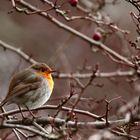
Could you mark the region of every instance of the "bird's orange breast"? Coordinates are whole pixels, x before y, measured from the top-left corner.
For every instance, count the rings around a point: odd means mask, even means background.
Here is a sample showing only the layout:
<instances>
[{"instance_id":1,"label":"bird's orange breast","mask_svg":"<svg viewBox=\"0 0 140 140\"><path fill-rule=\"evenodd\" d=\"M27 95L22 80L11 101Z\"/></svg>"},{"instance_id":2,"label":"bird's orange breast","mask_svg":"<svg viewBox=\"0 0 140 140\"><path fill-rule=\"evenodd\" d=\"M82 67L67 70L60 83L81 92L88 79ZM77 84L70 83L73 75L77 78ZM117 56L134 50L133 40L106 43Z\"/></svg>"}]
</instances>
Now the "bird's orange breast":
<instances>
[{"instance_id":1,"label":"bird's orange breast","mask_svg":"<svg viewBox=\"0 0 140 140\"><path fill-rule=\"evenodd\" d=\"M52 92L52 91L54 87L54 82L52 77L50 73L49 74L45 72L41 72L37 73L41 76L42 76L48 81L48 85L51 92Z\"/></svg>"}]
</instances>

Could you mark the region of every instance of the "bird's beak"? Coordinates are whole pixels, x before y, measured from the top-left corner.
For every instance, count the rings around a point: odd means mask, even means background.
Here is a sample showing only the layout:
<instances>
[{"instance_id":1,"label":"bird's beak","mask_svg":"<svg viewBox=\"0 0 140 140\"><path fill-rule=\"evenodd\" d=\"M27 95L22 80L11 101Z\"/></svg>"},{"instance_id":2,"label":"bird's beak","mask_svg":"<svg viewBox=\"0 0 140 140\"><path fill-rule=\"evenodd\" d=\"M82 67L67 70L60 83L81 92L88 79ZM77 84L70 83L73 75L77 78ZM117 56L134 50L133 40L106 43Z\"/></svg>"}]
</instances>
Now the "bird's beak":
<instances>
[{"instance_id":1,"label":"bird's beak","mask_svg":"<svg viewBox=\"0 0 140 140\"><path fill-rule=\"evenodd\" d=\"M58 72L56 70L52 70L48 73L53 73Z\"/></svg>"}]
</instances>

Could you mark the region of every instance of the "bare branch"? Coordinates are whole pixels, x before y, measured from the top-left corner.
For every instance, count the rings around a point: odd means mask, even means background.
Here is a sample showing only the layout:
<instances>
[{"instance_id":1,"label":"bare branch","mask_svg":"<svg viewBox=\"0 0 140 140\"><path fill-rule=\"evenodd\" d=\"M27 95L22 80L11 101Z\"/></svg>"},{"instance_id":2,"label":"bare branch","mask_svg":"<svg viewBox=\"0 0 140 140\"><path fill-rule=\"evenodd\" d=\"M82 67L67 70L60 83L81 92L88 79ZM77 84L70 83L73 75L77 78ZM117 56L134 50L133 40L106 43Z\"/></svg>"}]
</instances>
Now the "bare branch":
<instances>
[{"instance_id":1,"label":"bare branch","mask_svg":"<svg viewBox=\"0 0 140 140\"><path fill-rule=\"evenodd\" d=\"M32 64L35 63L36 63L36 61L22 51L20 49L16 48L15 47L10 45L6 43L1 40L0 41L0 46L4 48L5 51L6 49L10 50L16 53L23 58L28 62Z\"/></svg>"},{"instance_id":2,"label":"bare branch","mask_svg":"<svg viewBox=\"0 0 140 140\"><path fill-rule=\"evenodd\" d=\"M84 129L85 127L101 129L102 128L108 128L115 127L127 124L129 122L125 119L110 121L108 119L108 124L106 124L106 121L102 121L88 122L84 121L86 122L82 122L78 121L75 125L75 122L71 121L66 122L66 120L64 119L49 117L40 117L42 118L38 118L35 120L37 124L47 125L48 124L52 124L53 121L56 126L60 126L67 125L69 127L74 127L74 128L76 127ZM6 124L10 124L21 125L29 126L33 125L34 121L31 119L26 120L28 121L18 120L8 120L7 119ZM0 128L0 129L4 127L5 127L5 125L1 125ZM16 129L16 126L15 127Z\"/></svg>"},{"instance_id":3,"label":"bare branch","mask_svg":"<svg viewBox=\"0 0 140 140\"><path fill-rule=\"evenodd\" d=\"M96 41L95 41L87 36L79 32L63 23L59 21L55 18L49 14L45 12L40 12L36 14L43 16L42 17L48 18L46 19L50 20L53 23L57 25L59 27L66 30L67 31L86 41L89 43L98 47L104 51L108 53L113 57L119 60L120 62L121 63L122 63L130 67L133 67L133 69L135 65L130 61L126 58L114 51L107 46L100 42ZM32 11L42 11L38 8L37 8L29 3L24 1L25 0L20 0L19 3L20 4L25 7ZM24 12L24 9L23 10Z\"/></svg>"},{"instance_id":4,"label":"bare branch","mask_svg":"<svg viewBox=\"0 0 140 140\"><path fill-rule=\"evenodd\" d=\"M74 109L73 111L80 114L85 115L98 120L102 120L100 116L94 114L89 112L89 111L80 110L78 109ZM44 106L34 109L30 110L32 111L36 110L34 111L39 110L50 109L54 110L58 109L58 106L56 105L44 105ZM3 117L4 115L4 117L9 115L13 115L21 112L20 111L19 109L15 109L17 110L8 111L4 113L2 113L1 112L0 117ZM68 111L72 109L68 107L64 107L64 106L60 109L63 111ZM22 109L22 112L28 112L28 110L26 109Z\"/></svg>"},{"instance_id":5,"label":"bare branch","mask_svg":"<svg viewBox=\"0 0 140 140\"><path fill-rule=\"evenodd\" d=\"M107 73L103 72L96 72L95 75L98 79L98 77L100 78L104 78L117 77L115 78L120 77L131 77L135 75L135 72L130 70L131 71L124 71L116 70L118 71L110 72L105 72ZM82 73L76 72L78 73L66 73L58 72L54 74L54 77L57 78L65 79L69 78L70 79L74 78L83 79L87 79L91 77L92 75L92 73Z\"/></svg>"},{"instance_id":6,"label":"bare branch","mask_svg":"<svg viewBox=\"0 0 140 140\"><path fill-rule=\"evenodd\" d=\"M0 129L9 128L17 128L21 129L26 130L35 134L37 134L43 137L48 138L48 134L45 134L45 133L32 128L28 126L21 125L15 124L10 124L4 123L0 125Z\"/></svg>"}]
</instances>

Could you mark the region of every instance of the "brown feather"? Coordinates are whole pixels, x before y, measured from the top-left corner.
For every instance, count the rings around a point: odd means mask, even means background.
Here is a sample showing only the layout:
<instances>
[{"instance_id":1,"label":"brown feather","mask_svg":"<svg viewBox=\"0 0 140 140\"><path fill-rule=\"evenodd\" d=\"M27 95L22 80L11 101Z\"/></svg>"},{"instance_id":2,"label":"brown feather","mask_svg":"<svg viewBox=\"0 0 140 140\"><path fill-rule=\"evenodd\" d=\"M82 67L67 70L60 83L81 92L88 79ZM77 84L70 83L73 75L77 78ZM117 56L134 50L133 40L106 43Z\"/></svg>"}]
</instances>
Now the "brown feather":
<instances>
[{"instance_id":1,"label":"brown feather","mask_svg":"<svg viewBox=\"0 0 140 140\"><path fill-rule=\"evenodd\" d=\"M7 96L6 97L1 104L2 104L2 105L6 103L15 97L20 96L21 96L32 90L34 90L38 89L41 83L41 77L36 75L31 69L27 69L25 70L21 72L20 72L14 76L13 77L11 80Z\"/></svg>"}]
</instances>

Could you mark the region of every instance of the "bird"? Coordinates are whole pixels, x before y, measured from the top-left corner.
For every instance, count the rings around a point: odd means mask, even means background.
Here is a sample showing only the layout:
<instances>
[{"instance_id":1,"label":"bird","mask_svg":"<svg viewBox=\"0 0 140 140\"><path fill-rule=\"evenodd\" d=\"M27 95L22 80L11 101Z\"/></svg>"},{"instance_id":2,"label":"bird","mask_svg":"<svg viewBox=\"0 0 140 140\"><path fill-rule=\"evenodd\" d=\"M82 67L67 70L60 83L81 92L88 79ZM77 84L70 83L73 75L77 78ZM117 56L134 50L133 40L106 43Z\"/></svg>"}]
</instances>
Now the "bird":
<instances>
[{"instance_id":1,"label":"bird","mask_svg":"<svg viewBox=\"0 0 140 140\"><path fill-rule=\"evenodd\" d=\"M17 104L19 108L35 109L42 106L43 105L48 101L52 93L54 86L54 81L52 77L52 73L54 72L47 64L43 63L38 63L33 64L27 68L17 73L12 77L10 82L8 91L6 96L4 100L1 102L0 107L3 107L4 105Z\"/></svg>"}]
</instances>

